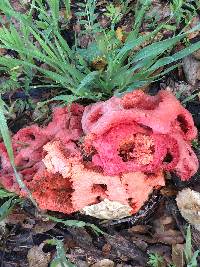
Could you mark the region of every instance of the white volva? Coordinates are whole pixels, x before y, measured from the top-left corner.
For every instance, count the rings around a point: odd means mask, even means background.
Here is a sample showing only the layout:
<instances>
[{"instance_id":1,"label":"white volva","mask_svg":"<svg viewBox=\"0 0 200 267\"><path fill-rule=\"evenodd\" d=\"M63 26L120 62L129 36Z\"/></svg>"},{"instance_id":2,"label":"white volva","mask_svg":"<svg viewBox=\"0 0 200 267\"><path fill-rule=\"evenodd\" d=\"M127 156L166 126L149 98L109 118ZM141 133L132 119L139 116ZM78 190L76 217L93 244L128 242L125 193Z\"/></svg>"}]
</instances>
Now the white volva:
<instances>
[{"instance_id":1,"label":"white volva","mask_svg":"<svg viewBox=\"0 0 200 267\"><path fill-rule=\"evenodd\" d=\"M176 200L178 207L183 217L197 229L200 231L200 193L191 189L187 188L178 193Z\"/></svg>"},{"instance_id":2,"label":"white volva","mask_svg":"<svg viewBox=\"0 0 200 267\"><path fill-rule=\"evenodd\" d=\"M122 204L116 201L111 201L105 198L104 200L97 204L92 205L84 207L81 211L82 213L101 219L113 220L114 219L120 219L131 215L131 210L132 210L130 206Z\"/></svg>"}]
</instances>

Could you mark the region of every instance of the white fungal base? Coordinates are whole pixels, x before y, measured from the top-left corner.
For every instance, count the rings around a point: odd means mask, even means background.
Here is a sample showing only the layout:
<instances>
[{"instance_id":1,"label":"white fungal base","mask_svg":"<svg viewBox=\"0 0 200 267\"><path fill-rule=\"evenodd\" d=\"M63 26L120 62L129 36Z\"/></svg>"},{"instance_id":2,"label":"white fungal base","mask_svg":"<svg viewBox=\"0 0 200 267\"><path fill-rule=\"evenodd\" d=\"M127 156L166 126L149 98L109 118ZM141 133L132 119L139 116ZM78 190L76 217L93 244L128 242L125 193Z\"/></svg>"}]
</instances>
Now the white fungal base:
<instances>
[{"instance_id":1,"label":"white fungal base","mask_svg":"<svg viewBox=\"0 0 200 267\"><path fill-rule=\"evenodd\" d=\"M200 193L191 189L187 188L178 193L178 195L176 199L177 205L181 213L181 214L184 218L186 220L191 224L198 230L200 231Z\"/></svg>"},{"instance_id":2,"label":"white fungal base","mask_svg":"<svg viewBox=\"0 0 200 267\"><path fill-rule=\"evenodd\" d=\"M81 211L82 213L101 219L109 220L120 219L131 215L131 212L132 210L130 206L122 204L116 201L111 201L105 198L104 200L97 204L92 205L84 207Z\"/></svg>"}]
</instances>

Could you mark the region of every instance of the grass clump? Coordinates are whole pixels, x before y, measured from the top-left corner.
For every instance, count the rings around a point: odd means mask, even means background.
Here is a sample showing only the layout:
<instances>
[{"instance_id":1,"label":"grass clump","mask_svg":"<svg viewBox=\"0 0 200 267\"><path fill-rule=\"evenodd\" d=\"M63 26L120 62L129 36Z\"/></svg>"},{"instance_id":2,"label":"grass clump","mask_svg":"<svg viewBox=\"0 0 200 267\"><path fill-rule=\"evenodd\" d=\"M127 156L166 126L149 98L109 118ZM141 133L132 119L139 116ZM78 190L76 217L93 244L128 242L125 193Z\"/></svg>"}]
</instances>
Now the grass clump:
<instances>
[{"instance_id":1,"label":"grass clump","mask_svg":"<svg viewBox=\"0 0 200 267\"><path fill-rule=\"evenodd\" d=\"M65 8L66 12L66 18L70 18L70 1L60 1L48 0L46 5L40 0L34 0L31 4L30 10L23 14L17 12L13 9L8 0L2 0L0 4L0 11L9 17L14 19L19 22L19 29L11 20L8 27L3 26L0 30L0 48L8 49L16 56L0 56L0 69L9 76L10 90L17 85L24 88L27 91L34 86L53 87L56 95L60 96L55 100L61 100L65 102L71 102L80 99L86 98L95 101L108 98L114 94L122 94L144 86L160 78L165 74L177 67L177 61L197 50L200 48L200 42L192 44L173 54L171 51L177 43L186 38L188 34L200 30L200 25L186 32L174 33L170 39L156 41L156 36L166 28L168 28L170 19L158 26L151 32L144 35L140 34L140 29L146 12L151 6L151 0L138 1L135 7L135 17L131 32L127 33L120 32L124 36L123 40L119 38L116 29L117 24L129 7L129 0L118 6L111 5L107 7L105 15L109 17L111 21L111 25L106 29L102 28L97 19L96 6L96 0L86 0L82 3L78 3L81 9L76 15L81 28L81 34L88 35L91 39L90 44L84 49L80 47L76 37L74 45L70 46L64 38L59 22L59 18L61 6ZM148 45L143 46L144 42ZM9 84L7 84L7 91Z\"/></svg>"}]
</instances>

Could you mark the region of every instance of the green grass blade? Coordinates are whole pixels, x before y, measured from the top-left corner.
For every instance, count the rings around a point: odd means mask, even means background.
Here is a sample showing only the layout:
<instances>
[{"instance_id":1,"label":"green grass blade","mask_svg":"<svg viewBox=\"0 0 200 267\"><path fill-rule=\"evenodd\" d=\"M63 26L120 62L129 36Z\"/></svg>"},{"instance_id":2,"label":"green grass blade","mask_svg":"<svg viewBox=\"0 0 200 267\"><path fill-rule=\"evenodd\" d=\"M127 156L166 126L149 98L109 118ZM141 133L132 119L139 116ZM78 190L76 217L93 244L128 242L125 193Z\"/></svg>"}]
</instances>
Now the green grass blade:
<instances>
[{"instance_id":1,"label":"green grass blade","mask_svg":"<svg viewBox=\"0 0 200 267\"><path fill-rule=\"evenodd\" d=\"M5 105L1 98L0 100L0 129L3 140L6 147L9 158L12 165L14 165L14 157L12 147L9 131L6 120L4 113L5 110L4 109Z\"/></svg>"},{"instance_id":2,"label":"green grass blade","mask_svg":"<svg viewBox=\"0 0 200 267\"><path fill-rule=\"evenodd\" d=\"M165 57L160 59L148 70L153 71L154 71L159 68L172 63L177 61L183 58L200 49L200 42L199 42L192 44L188 47L185 48L171 56Z\"/></svg>"},{"instance_id":3,"label":"green grass blade","mask_svg":"<svg viewBox=\"0 0 200 267\"><path fill-rule=\"evenodd\" d=\"M41 36L32 29L30 29L30 31L34 37L38 42L39 44L47 54L50 57L54 60L57 60L57 58L55 54L53 49L52 50L48 44L47 46L47 42L43 40ZM53 48L55 47L51 47Z\"/></svg>"},{"instance_id":4,"label":"green grass blade","mask_svg":"<svg viewBox=\"0 0 200 267\"><path fill-rule=\"evenodd\" d=\"M198 267L198 264L197 259L200 253L200 252L198 249L197 252L196 250L192 256L191 260L190 261L187 265L187 267Z\"/></svg>"},{"instance_id":5,"label":"green grass blade","mask_svg":"<svg viewBox=\"0 0 200 267\"><path fill-rule=\"evenodd\" d=\"M59 83L65 88L70 87L67 89L73 90L77 84L75 84L73 79L67 74L69 73L63 73L59 74L60 70L56 72L57 71L51 71L38 66L32 63L25 61L17 59L11 58L8 59L10 60L6 60L4 57L0 57L0 64L2 64L4 62L8 67L11 66L11 62L12 63L12 67L22 66L27 67L25 66L31 67L36 70L37 70L43 74L47 77L52 80L58 84ZM54 64L52 63L54 62L45 56L43 56L43 62L44 62L51 66L50 64ZM33 52L32 55L34 55L35 58L38 58L37 53Z\"/></svg>"},{"instance_id":6,"label":"green grass blade","mask_svg":"<svg viewBox=\"0 0 200 267\"><path fill-rule=\"evenodd\" d=\"M56 27L58 26L59 16L59 5L60 1L50 0L46 1L48 2L51 12L52 18L53 18L53 22Z\"/></svg>"},{"instance_id":7,"label":"green grass blade","mask_svg":"<svg viewBox=\"0 0 200 267\"><path fill-rule=\"evenodd\" d=\"M168 49L173 47L182 37L183 36L175 36L175 37L165 40L153 43L153 44L147 46L142 49L133 57L132 61L135 62L139 61L145 58L152 57L156 57L163 53Z\"/></svg>"},{"instance_id":8,"label":"green grass blade","mask_svg":"<svg viewBox=\"0 0 200 267\"><path fill-rule=\"evenodd\" d=\"M94 71L90 73L83 78L83 80L82 80L77 88L77 90L76 90L78 94L82 94L83 92L83 96L85 94L87 94L87 90L82 90L86 87L90 85L91 85L91 84L96 78L99 74L99 71Z\"/></svg>"},{"instance_id":9,"label":"green grass blade","mask_svg":"<svg viewBox=\"0 0 200 267\"><path fill-rule=\"evenodd\" d=\"M191 229L190 225L188 225L186 233L186 241L184 250L184 254L186 259L186 262L189 263L192 257L192 240L191 233Z\"/></svg>"},{"instance_id":10,"label":"green grass blade","mask_svg":"<svg viewBox=\"0 0 200 267\"><path fill-rule=\"evenodd\" d=\"M52 245L56 246L57 254L56 256L50 264L50 267L59 267L57 266L64 267L77 267L69 261L66 257L66 254L63 241L62 240L54 239L49 239L51 240L47 240L46 243Z\"/></svg>"},{"instance_id":11,"label":"green grass blade","mask_svg":"<svg viewBox=\"0 0 200 267\"><path fill-rule=\"evenodd\" d=\"M11 198L9 199L3 203L0 207L0 222L7 217L7 216L11 211L15 204L14 202L14 198Z\"/></svg>"},{"instance_id":12,"label":"green grass blade","mask_svg":"<svg viewBox=\"0 0 200 267\"><path fill-rule=\"evenodd\" d=\"M137 38L138 36L139 31L141 26L143 22L143 18L144 18L146 12L150 6L152 1L150 0L146 0L144 1L137 1L135 13L135 19L133 27L133 30L131 34L132 38ZM141 8L140 6L141 4Z\"/></svg>"},{"instance_id":13,"label":"green grass blade","mask_svg":"<svg viewBox=\"0 0 200 267\"><path fill-rule=\"evenodd\" d=\"M66 12L66 17L69 19L71 15L71 0L63 0L65 6Z\"/></svg>"},{"instance_id":14,"label":"green grass blade","mask_svg":"<svg viewBox=\"0 0 200 267\"><path fill-rule=\"evenodd\" d=\"M70 104L78 100L79 98L80 100L80 97L73 95L59 95L55 97L54 97L49 100L45 101L42 102L42 105L46 104L52 101L61 101L68 105L69 104Z\"/></svg>"},{"instance_id":15,"label":"green grass blade","mask_svg":"<svg viewBox=\"0 0 200 267\"><path fill-rule=\"evenodd\" d=\"M75 220L65 220L57 218L53 216L49 216L48 214L47 218L55 222L64 224L66 226L71 227L75 227L82 228L86 226L87 226L93 229L95 233L102 234L107 234L104 232L99 228L95 225L90 223L87 223L83 221Z\"/></svg>"},{"instance_id":16,"label":"green grass blade","mask_svg":"<svg viewBox=\"0 0 200 267\"><path fill-rule=\"evenodd\" d=\"M67 53L68 57L72 60L74 59L74 54L73 54L71 49L69 47L67 43L63 37L62 37L60 33L56 31L55 34L56 38L58 39L63 50Z\"/></svg>"},{"instance_id":17,"label":"green grass blade","mask_svg":"<svg viewBox=\"0 0 200 267\"><path fill-rule=\"evenodd\" d=\"M0 11L1 11L8 16L14 18L19 21L21 21L23 24L28 25L31 23L32 17L30 16L26 16L28 15L18 12L16 12L11 5L9 0L1 0L0 3Z\"/></svg>"},{"instance_id":18,"label":"green grass blade","mask_svg":"<svg viewBox=\"0 0 200 267\"><path fill-rule=\"evenodd\" d=\"M16 196L14 193L6 191L5 189L1 188L0 189L0 199L3 199L4 198Z\"/></svg>"},{"instance_id":19,"label":"green grass blade","mask_svg":"<svg viewBox=\"0 0 200 267\"><path fill-rule=\"evenodd\" d=\"M139 46L143 43L149 40L157 34L164 26L164 24L156 28L155 30L148 34L143 36L139 36L138 38L133 38L131 32L129 35L124 45L119 51L114 61L114 62L121 61L121 60L124 56L135 48Z\"/></svg>"}]
</instances>

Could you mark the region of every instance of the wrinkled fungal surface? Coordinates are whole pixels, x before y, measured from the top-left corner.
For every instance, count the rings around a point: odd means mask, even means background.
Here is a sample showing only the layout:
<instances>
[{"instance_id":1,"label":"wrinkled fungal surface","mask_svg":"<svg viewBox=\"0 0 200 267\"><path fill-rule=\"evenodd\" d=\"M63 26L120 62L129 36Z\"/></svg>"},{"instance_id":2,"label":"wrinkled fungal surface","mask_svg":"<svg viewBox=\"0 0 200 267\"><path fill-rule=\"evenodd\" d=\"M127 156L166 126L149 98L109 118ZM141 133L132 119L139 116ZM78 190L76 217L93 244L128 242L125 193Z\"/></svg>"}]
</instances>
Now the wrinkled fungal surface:
<instances>
[{"instance_id":1,"label":"wrinkled fungal surface","mask_svg":"<svg viewBox=\"0 0 200 267\"><path fill-rule=\"evenodd\" d=\"M164 176L164 171L174 172L183 180L188 180L198 170L198 161L191 147L191 142L196 136L197 132L190 113L186 110L172 94L167 91L161 91L155 96L150 96L139 90L126 95L122 98L113 97L105 102L99 102L86 107L76 104L66 107L54 108L52 121L45 127L34 125L19 130L12 138L12 142L17 169L41 209L62 212L68 214L78 211L100 218L116 218L130 215L136 213L148 199L153 190L165 185ZM0 182L7 190L15 192L25 198L27 193L20 189L16 181L4 144L0 143L1 166L0 171Z\"/></svg>"}]
</instances>

